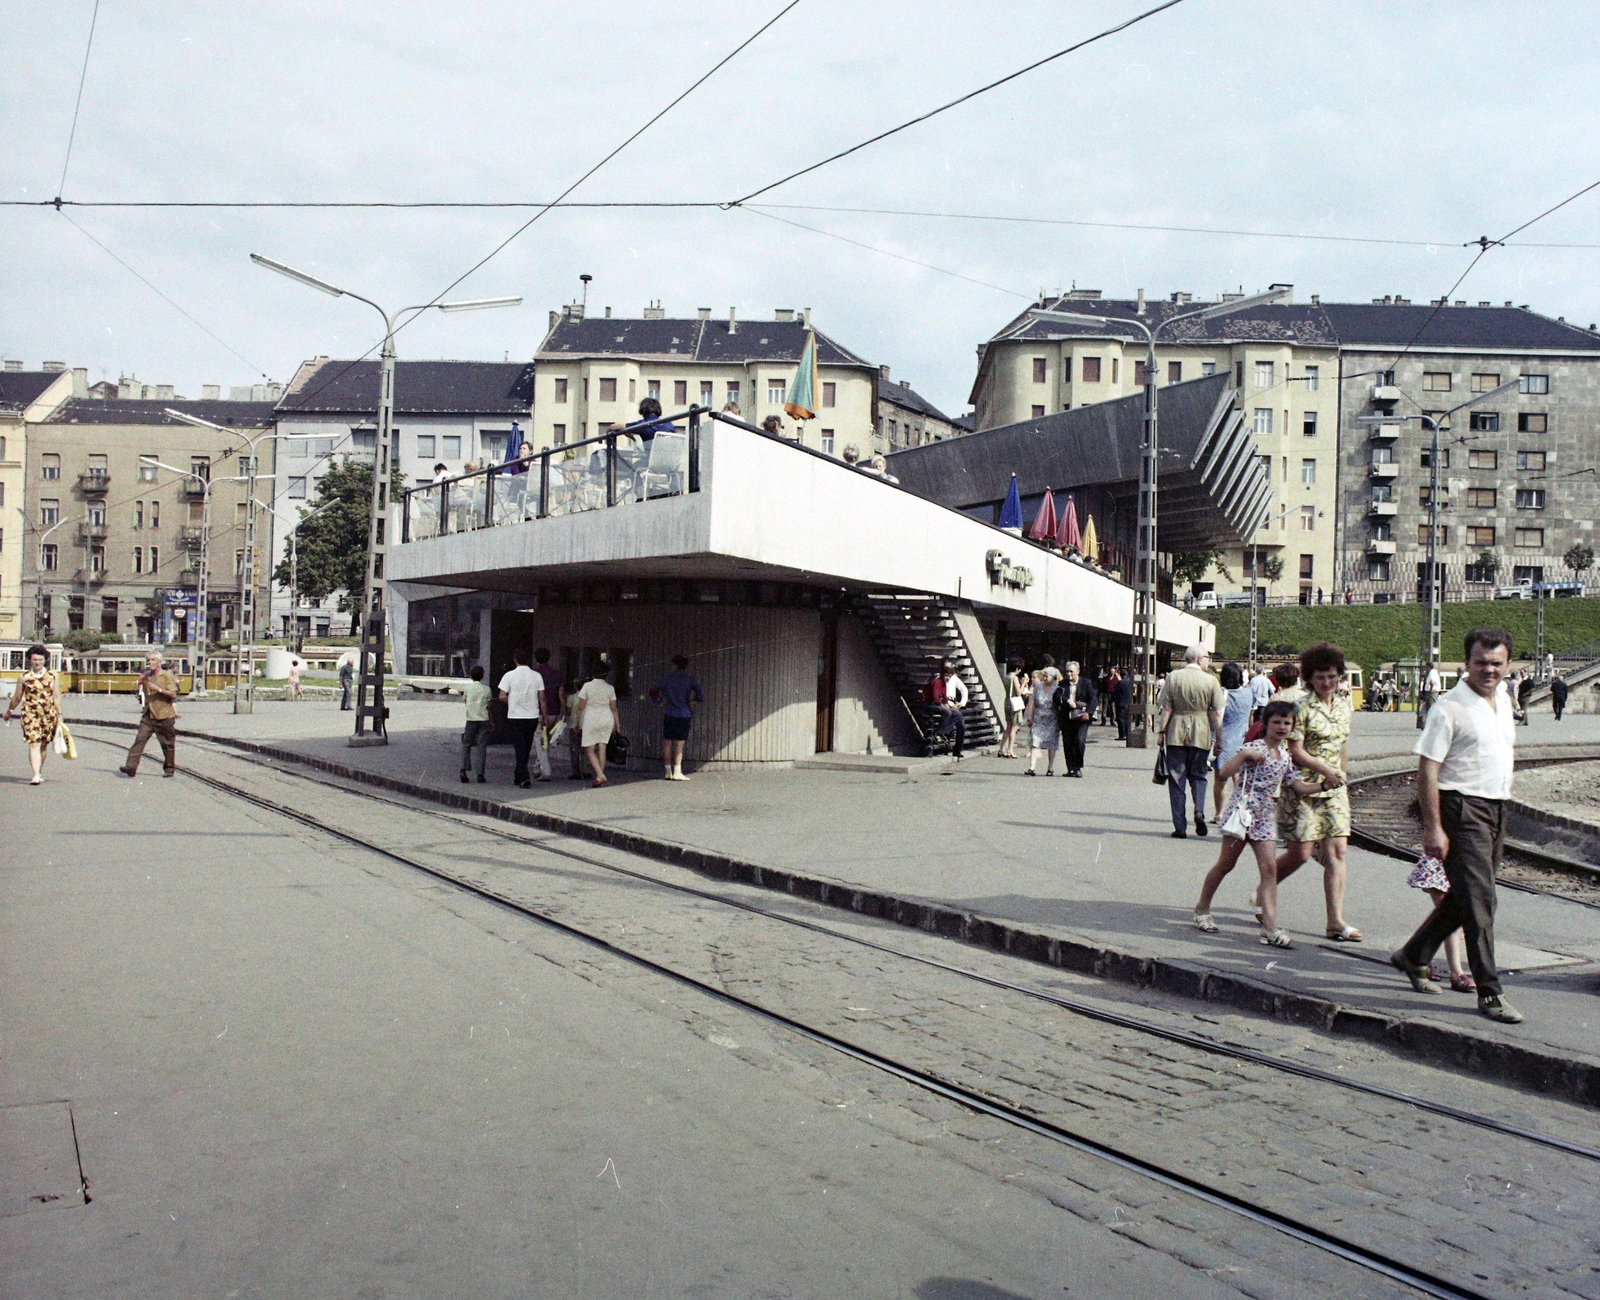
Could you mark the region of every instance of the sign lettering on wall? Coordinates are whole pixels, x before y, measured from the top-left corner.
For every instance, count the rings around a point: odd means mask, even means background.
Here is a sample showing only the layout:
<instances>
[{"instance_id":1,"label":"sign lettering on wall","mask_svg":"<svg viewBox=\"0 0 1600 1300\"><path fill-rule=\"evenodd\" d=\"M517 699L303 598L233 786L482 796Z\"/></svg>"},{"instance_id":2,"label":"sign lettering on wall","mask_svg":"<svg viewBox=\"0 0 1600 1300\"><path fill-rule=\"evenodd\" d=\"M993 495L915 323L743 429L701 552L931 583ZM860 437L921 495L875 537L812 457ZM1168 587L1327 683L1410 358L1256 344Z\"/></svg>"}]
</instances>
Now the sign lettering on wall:
<instances>
[{"instance_id":1,"label":"sign lettering on wall","mask_svg":"<svg viewBox=\"0 0 1600 1300\"><path fill-rule=\"evenodd\" d=\"M1034 577L1032 570L1024 566L1015 565L997 549L990 549L986 555L986 565L991 585L1006 586L1021 590L1025 590L1033 585Z\"/></svg>"}]
</instances>

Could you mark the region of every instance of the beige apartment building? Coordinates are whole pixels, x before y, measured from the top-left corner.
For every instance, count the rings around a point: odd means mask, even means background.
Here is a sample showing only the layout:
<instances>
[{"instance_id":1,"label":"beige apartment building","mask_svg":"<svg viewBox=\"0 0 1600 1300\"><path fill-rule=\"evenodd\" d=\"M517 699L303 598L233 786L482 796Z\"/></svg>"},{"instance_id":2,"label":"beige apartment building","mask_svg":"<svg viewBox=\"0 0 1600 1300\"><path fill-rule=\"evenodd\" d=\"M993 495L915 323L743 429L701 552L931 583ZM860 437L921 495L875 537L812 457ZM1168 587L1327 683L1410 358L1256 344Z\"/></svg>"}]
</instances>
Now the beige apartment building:
<instances>
[{"instance_id":1,"label":"beige apartment building","mask_svg":"<svg viewBox=\"0 0 1600 1300\"><path fill-rule=\"evenodd\" d=\"M61 362L46 362L40 370L28 371L20 361L6 361L0 376L0 640L19 640L30 623L23 615L23 556L34 538L27 509L26 456L29 430L48 417L72 395L74 377Z\"/></svg>"},{"instance_id":2,"label":"beige apartment building","mask_svg":"<svg viewBox=\"0 0 1600 1300\"><path fill-rule=\"evenodd\" d=\"M1338 503L1339 343L1314 296L1309 305L1278 304L1208 321L1188 320L1172 324L1156 345L1157 387L1227 372L1274 490L1263 525L1250 544L1224 551L1221 568L1213 567L1194 591L1243 592L1271 555L1279 557L1283 569L1270 594L1307 603L1332 599L1338 588L1336 529ZM1180 292L1162 300L1106 300L1094 289L1043 298L983 344L971 397L979 431L1134 394L1143 388L1147 347L1143 332L1109 318L1140 320L1152 329L1205 305ZM1107 316L1104 327L1072 325L1035 316L1037 309Z\"/></svg>"},{"instance_id":3,"label":"beige apartment building","mask_svg":"<svg viewBox=\"0 0 1600 1300\"><path fill-rule=\"evenodd\" d=\"M248 469L248 449L242 438L182 423L164 413L169 406L253 438L274 426L272 402L96 399L71 399L29 429L25 466L29 546L23 557L24 619L30 636L58 636L79 628L122 635L126 641L188 641L196 627L198 567L206 505L210 500L208 629L214 641L237 625L248 485L234 479ZM257 609L265 609L272 534L271 517L263 511L256 519L258 567ZM259 475L273 474L273 438L259 441ZM259 488L260 500L270 500L270 481Z\"/></svg>"},{"instance_id":4,"label":"beige apartment building","mask_svg":"<svg viewBox=\"0 0 1600 1300\"><path fill-rule=\"evenodd\" d=\"M741 321L732 310L725 319L712 319L710 308L701 308L694 319L668 318L660 306L647 307L639 320L589 314L576 304L551 314L549 332L537 351L532 420L532 443L540 449L599 436L613 424L635 421L640 401L654 396L668 415L695 405L721 411L732 405L743 420L759 426L772 415L779 418L783 435L822 453L838 456L852 443L865 454L875 445L879 369L817 331L819 402L815 420L799 422L784 413L785 397L811 329L809 311L777 310L772 321Z\"/></svg>"}]
</instances>

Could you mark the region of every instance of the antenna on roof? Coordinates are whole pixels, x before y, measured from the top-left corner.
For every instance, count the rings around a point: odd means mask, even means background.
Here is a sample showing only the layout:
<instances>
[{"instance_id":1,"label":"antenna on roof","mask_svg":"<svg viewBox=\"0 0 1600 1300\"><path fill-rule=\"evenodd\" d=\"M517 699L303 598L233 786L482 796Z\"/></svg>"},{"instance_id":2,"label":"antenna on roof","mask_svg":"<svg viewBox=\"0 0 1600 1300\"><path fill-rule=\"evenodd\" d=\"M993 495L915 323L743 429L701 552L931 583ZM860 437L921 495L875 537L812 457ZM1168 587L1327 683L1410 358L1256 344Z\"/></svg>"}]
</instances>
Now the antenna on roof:
<instances>
[{"instance_id":1,"label":"antenna on roof","mask_svg":"<svg viewBox=\"0 0 1600 1300\"><path fill-rule=\"evenodd\" d=\"M579 276L583 286L582 293L582 301L585 317L586 315L587 293L588 286L594 277L590 274L584 273Z\"/></svg>"}]
</instances>

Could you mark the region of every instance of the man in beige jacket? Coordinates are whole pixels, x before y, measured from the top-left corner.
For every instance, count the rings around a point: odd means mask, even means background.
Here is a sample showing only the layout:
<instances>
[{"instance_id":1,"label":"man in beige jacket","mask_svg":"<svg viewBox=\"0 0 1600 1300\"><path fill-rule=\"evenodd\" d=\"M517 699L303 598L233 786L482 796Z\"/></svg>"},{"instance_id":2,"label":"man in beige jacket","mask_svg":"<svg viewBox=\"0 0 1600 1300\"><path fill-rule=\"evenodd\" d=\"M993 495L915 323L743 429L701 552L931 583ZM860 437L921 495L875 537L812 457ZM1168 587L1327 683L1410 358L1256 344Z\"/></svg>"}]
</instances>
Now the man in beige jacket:
<instances>
[{"instance_id":1,"label":"man in beige jacket","mask_svg":"<svg viewBox=\"0 0 1600 1300\"><path fill-rule=\"evenodd\" d=\"M143 711L135 740L121 769L124 775L134 777L146 746L153 734L159 740L163 753L163 777L173 777L176 769L176 700L180 686L175 676L163 667L160 651L151 650L147 655L147 664L138 681L138 689L143 701Z\"/></svg>"},{"instance_id":2,"label":"man in beige jacket","mask_svg":"<svg viewBox=\"0 0 1600 1300\"><path fill-rule=\"evenodd\" d=\"M1188 647L1185 667L1169 675L1158 698L1158 742L1165 748L1174 839L1186 838L1186 792L1193 790L1196 834L1204 836L1208 833L1204 815L1210 754L1228 698L1218 679L1209 672L1212 657L1202 645Z\"/></svg>"}]
</instances>

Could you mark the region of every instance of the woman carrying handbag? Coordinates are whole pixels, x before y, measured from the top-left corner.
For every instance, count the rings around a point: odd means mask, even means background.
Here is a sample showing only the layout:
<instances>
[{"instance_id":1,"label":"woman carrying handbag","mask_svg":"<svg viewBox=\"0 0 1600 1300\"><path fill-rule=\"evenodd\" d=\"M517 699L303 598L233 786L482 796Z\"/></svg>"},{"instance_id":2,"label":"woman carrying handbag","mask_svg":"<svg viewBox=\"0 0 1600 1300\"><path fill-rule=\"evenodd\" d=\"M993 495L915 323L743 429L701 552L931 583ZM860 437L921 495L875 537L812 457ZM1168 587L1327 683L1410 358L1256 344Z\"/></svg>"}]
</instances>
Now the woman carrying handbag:
<instances>
[{"instance_id":1,"label":"woman carrying handbag","mask_svg":"<svg viewBox=\"0 0 1600 1300\"><path fill-rule=\"evenodd\" d=\"M1261 741L1245 745L1217 770L1219 781L1240 774L1218 827L1223 837L1217 861L1206 875L1194 915L1195 926L1207 934L1219 931L1210 911L1213 897L1223 880L1233 870L1247 843L1255 855L1260 876L1259 903L1262 944L1285 949L1294 946L1288 932L1278 926L1276 915L1276 797L1284 782L1300 794L1320 793L1322 786L1298 780L1286 741L1294 725L1295 705L1275 700L1263 709L1264 736Z\"/></svg>"}]
</instances>

